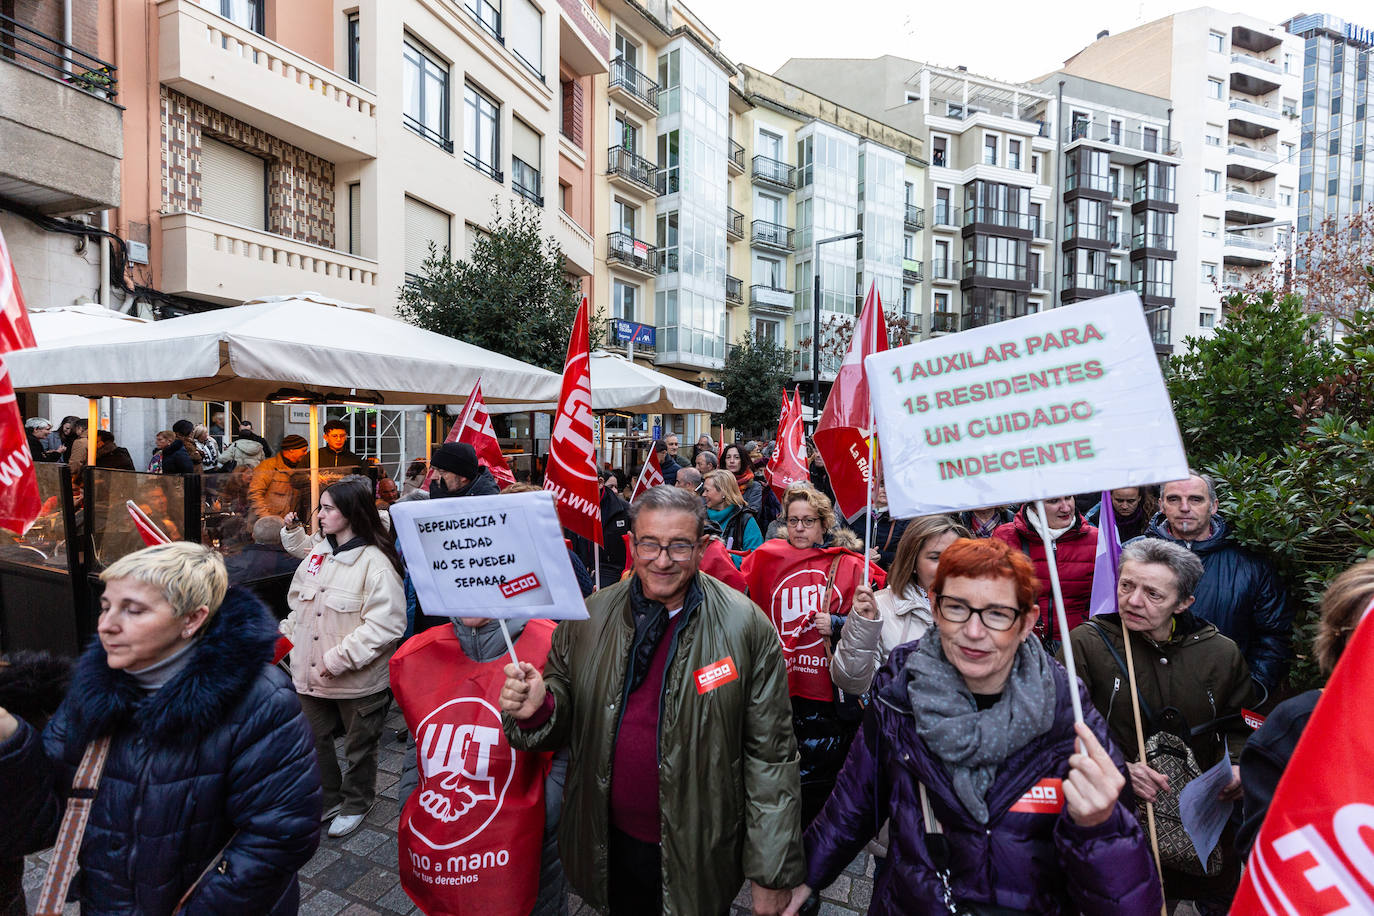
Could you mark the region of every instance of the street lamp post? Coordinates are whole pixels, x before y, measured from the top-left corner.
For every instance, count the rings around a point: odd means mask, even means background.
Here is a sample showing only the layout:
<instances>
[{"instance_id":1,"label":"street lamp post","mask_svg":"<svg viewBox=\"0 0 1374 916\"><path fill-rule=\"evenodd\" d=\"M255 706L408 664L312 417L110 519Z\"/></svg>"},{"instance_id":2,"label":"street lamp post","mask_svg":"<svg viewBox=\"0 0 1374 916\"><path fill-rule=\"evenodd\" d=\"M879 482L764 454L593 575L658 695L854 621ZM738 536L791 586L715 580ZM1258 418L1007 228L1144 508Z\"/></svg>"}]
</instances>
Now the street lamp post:
<instances>
[{"instance_id":1,"label":"street lamp post","mask_svg":"<svg viewBox=\"0 0 1374 916\"><path fill-rule=\"evenodd\" d=\"M819 359L820 343L820 315L821 283L819 257L821 245L847 240L861 238L863 234L860 230L817 240L813 244L813 322L812 345L812 402L813 418L818 416L820 401L819 395L820 377Z\"/></svg>"}]
</instances>

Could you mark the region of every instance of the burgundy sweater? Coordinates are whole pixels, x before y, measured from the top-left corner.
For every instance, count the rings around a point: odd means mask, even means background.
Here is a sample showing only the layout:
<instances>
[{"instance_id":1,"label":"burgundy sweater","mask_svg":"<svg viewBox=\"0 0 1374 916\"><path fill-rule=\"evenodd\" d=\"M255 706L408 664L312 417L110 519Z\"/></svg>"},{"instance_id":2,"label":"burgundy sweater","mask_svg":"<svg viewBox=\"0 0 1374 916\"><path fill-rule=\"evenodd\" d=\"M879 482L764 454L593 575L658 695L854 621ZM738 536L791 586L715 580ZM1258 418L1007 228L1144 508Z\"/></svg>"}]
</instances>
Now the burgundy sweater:
<instances>
[{"instance_id":1,"label":"burgundy sweater","mask_svg":"<svg viewBox=\"0 0 1374 916\"><path fill-rule=\"evenodd\" d=\"M648 671L641 685L631 693L622 714L613 758L610 803L610 822L613 827L642 842L656 844L660 842L658 733L660 704L669 651L677 625L682 616L680 612L672 617L652 657Z\"/></svg>"}]
</instances>

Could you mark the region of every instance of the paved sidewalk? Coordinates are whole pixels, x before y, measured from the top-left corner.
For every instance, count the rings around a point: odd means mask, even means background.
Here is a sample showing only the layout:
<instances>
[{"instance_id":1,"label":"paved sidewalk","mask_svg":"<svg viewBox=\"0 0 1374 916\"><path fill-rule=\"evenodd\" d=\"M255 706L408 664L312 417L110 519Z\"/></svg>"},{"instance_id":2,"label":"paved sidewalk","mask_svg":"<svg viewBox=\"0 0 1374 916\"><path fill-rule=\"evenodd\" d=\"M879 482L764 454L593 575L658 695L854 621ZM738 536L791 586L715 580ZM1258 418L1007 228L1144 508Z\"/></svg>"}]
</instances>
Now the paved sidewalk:
<instances>
[{"instance_id":1,"label":"paved sidewalk","mask_svg":"<svg viewBox=\"0 0 1374 916\"><path fill-rule=\"evenodd\" d=\"M317 854L300 870L301 896L300 916L384 916L420 913L399 885L396 830L398 817L397 787L405 746L393 738L395 730L405 726L399 711L393 705L379 752L378 802L366 818L364 826L349 837L336 841L323 835ZM822 894L821 916L856 916L867 911L872 891L873 858L864 854ZM29 857L24 879L31 912L35 905L46 862L46 853ZM570 894L569 916L592 916L596 911ZM734 916L750 914L747 885L735 900ZM67 906L64 916L80 913L75 904Z\"/></svg>"}]
</instances>

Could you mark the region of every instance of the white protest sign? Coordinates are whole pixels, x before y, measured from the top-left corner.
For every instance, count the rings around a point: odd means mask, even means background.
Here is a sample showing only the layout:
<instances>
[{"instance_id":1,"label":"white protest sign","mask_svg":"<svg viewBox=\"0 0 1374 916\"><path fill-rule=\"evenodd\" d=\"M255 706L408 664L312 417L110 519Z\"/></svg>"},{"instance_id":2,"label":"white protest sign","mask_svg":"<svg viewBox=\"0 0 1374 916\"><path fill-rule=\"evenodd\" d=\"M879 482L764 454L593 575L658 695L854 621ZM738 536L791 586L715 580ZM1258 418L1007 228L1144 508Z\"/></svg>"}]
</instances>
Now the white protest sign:
<instances>
[{"instance_id":1,"label":"white protest sign","mask_svg":"<svg viewBox=\"0 0 1374 916\"><path fill-rule=\"evenodd\" d=\"M572 569L551 493L541 492L397 502L389 511L419 601L429 615L454 617L584 619L589 616Z\"/></svg>"},{"instance_id":2,"label":"white protest sign","mask_svg":"<svg viewBox=\"0 0 1374 916\"><path fill-rule=\"evenodd\" d=\"M1090 300L868 356L865 365L883 457L883 472L890 509L895 517L910 517L1175 480L1188 476L1186 459L1141 303L1133 292Z\"/></svg>"}]
</instances>

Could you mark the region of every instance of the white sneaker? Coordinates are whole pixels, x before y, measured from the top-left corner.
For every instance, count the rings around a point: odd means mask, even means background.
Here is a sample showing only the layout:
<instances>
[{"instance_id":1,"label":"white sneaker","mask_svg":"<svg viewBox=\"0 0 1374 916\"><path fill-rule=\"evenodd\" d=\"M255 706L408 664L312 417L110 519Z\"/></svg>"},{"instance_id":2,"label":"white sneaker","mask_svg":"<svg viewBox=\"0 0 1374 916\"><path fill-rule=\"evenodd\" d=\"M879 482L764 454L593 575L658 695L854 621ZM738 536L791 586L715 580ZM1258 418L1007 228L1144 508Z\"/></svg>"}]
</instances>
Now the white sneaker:
<instances>
[{"instance_id":1,"label":"white sneaker","mask_svg":"<svg viewBox=\"0 0 1374 916\"><path fill-rule=\"evenodd\" d=\"M340 815L331 820L327 833L330 838L342 838L351 834L361 827L365 817L365 813L358 814Z\"/></svg>"},{"instance_id":2,"label":"white sneaker","mask_svg":"<svg viewBox=\"0 0 1374 916\"><path fill-rule=\"evenodd\" d=\"M343 805L340 803L332 806L324 812L322 819L322 823L330 821L339 815Z\"/></svg>"}]
</instances>

